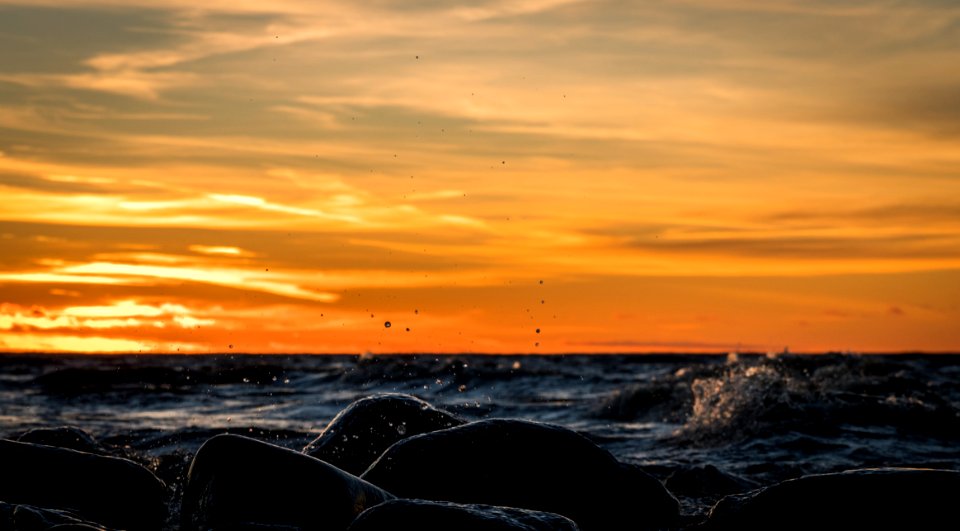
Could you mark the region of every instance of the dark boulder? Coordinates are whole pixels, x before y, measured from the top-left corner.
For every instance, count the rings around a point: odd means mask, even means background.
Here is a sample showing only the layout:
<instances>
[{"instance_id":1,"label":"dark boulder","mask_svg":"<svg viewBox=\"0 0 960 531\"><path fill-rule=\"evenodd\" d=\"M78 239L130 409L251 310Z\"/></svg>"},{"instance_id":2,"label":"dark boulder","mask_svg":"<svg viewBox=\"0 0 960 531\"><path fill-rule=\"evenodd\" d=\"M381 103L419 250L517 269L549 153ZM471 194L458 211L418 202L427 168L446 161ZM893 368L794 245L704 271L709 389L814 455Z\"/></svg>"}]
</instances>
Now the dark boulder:
<instances>
[{"instance_id":1,"label":"dark boulder","mask_svg":"<svg viewBox=\"0 0 960 531\"><path fill-rule=\"evenodd\" d=\"M181 517L183 530L229 529L290 526L308 529L341 530L346 528L355 517L368 507L394 497L389 493L325 462L291 450L237 435L218 435L205 442L197 452L190 466L184 491Z\"/></svg>"},{"instance_id":2,"label":"dark boulder","mask_svg":"<svg viewBox=\"0 0 960 531\"><path fill-rule=\"evenodd\" d=\"M107 455L109 452L89 434L79 428L67 426L60 427L32 429L20 435L17 439L18 441L70 449L94 454Z\"/></svg>"},{"instance_id":3,"label":"dark boulder","mask_svg":"<svg viewBox=\"0 0 960 531\"><path fill-rule=\"evenodd\" d=\"M696 498L712 498L716 500L726 495L747 492L760 486L755 482L726 473L709 464L704 466L698 466L674 471L665 479L665 486L672 494Z\"/></svg>"},{"instance_id":4,"label":"dark boulder","mask_svg":"<svg viewBox=\"0 0 960 531\"><path fill-rule=\"evenodd\" d=\"M558 514L522 509L484 505L468 505L443 502L404 499L388 501L364 511L349 528L349 531L392 531L400 529L414 529L422 531L578 531L574 522Z\"/></svg>"},{"instance_id":5,"label":"dark boulder","mask_svg":"<svg viewBox=\"0 0 960 531\"><path fill-rule=\"evenodd\" d=\"M73 515L64 511L43 508L26 505L16 505L0 502L0 530L9 531L45 531L51 529L66 530L70 526L85 526L85 529L94 529L100 531L105 530L102 526L81 520Z\"/></svg>"},{"instance_id":6,"label":"dark boulder","mask_svg":"<svg viewBox=\"0 0 960 531\"><path fill-rule=\"evenodd\" d=\"M561 427L520 420L490 419L412 437L394 444L363 474L363 478L402 497L515 507L558 513L574 520L581 529L606 531L663 527L677 523L678 503L658 481L636 467L620 463L608 452L574 431Z\"/></svg>"},{"instance_id":7,"label":"dark boulder","mask_svg":"<svg viewBox=\"0 0 960 531\"><path fill-rule=\"evenodd\" d=\"M160 528L166 516L166 490L164 484L145 468L128 460L42 445L0 439L0 500L13 504L26 504L68 510L83 518L112 527L134 530L152 530Z\"/></svg>"},{"instance_id":8,"label":"dark boulder","mask_svg":"<svg viewBox=\"0 0 960 531\"><path fill-rule=\"evenodd\" d=\"M705 530L734 530L743 531L776 529L797 530L820 529L959 529L960 525L955 506L960 492L960 472L924 469L887 468L883 469L863 469L831 474L812 475L790 480L746 494L726 497L716 504L710 512L709 519L699 528Z\"/></svg>"},{"instance_id":9,"label":"dark boulder","mask_svg":"<svg viewBox=\"0 0 960 531\"><path fill-rule=\"evenodd\" d=\"M303 449L304 453L325 461L353 474L361 474L392 444L407 437L460 425L465 422L459 418L411 395L399 394L383 394L360 399L352 403L338 414L315 440Z\"/></svg>"}]
</instances>

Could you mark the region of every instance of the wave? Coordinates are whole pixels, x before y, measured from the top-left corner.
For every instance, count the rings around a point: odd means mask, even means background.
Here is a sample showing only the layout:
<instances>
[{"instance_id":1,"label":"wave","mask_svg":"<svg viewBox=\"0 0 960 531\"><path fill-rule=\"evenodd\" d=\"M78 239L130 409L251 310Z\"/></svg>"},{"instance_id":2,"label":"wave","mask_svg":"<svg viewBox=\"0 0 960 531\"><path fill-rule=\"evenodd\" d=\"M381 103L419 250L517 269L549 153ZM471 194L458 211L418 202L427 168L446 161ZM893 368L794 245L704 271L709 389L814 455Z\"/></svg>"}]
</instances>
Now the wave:
<instances>
[{"instance_id":1,"label":"wave","mask_svg":"<svg viewBox=\"0 0 960 531\"><path fill-rule=\"evenodd\" d=\"M678 442L705 445L722 444L761 436L794 432L823 436L835 435L853 428L892 430L902 436L951 437L960 431L960 386L956 377L956 360L893 360L877 356L834 355L830 356L790 356L773 357L733 356L725 365L700 365L683 368L665 376L625 388L606 398L595 411L596 416L624 421L640 419L672 422L680 426L674 434Z\"/></svg>"}]
</instances>

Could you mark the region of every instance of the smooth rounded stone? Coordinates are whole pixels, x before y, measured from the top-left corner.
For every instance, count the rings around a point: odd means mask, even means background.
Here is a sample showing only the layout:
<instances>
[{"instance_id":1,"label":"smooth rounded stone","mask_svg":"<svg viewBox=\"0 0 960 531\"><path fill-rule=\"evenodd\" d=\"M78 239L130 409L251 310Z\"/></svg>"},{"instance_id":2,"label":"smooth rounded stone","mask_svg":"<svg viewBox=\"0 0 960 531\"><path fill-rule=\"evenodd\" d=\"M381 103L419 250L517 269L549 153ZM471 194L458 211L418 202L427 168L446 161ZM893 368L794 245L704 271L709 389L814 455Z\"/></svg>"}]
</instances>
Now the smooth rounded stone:
<instances>
[{"instance_id":1,"label":"smooth rounded stone","mask_svg":"<svg viewBox=\"0 0 960 531\"><path fill-rule=\"evenodd\" d=\"M93 437L86 432L78 428L70 426L32 429L20 435L16 440L23 442L70 449L95 454L106 455L110 453Z\"/></svg>"},{"instance_id":2,"label":"smooth rounded stone","mask_svg":"<svg viewBox=\"0 0 960 531\"><path fill-rule=\"evenodd\" d=\"M709 518L699 529L716 531L723 530L759 530L782 529L794 530L821 529L960 529L960 519L957 515L956 504L960 496L960 471L900 468L853 470L841 473L812 475L790 480L743 495L729 496L719 501L710 511Z\"/></svg>"},{"instance_id":3,"label":"smooth rounded stone","mask_svg":"<svg viewBox=\"0 0 960 531\"><path fill-rule=\"evenodd\" d=\"M665 479L665 487L674 494L696 498L710 497L715 500L723 496L750 491L760 486L755 482L726 473L709 464L674 471Z\"/></svg>"},{"instance_id":4,"label":"smooth rounded stone","mask_svg":"<svg viewBox=\"0 0 960 531\"><path fill-rule=\"evenodd\" d=\"M578 528L572 520L557 514L523 509L473 504L457 504L445 502L399 499L385 502L366 510L354 521L347 531L393 531L399 529L414 529L421 531L576 531Z\"/></svg>"},{"instance_id":5,"label":"smooth rounded stone","mask_svg":"<svg viewBox=\"0 0 960 531\"><path fill-rule=\"evenodd\" d=\"M401 497L514 507L558 513L572 519L585 531L605 531L667 527L677 522L679 506L676 499L655 479L636 467L620 463L608 452L574 431L561 427L521 420L489 419L412 437L395 443L363 474L363 478Z\"/></svg>"},{"instance_id":6,"label":"smooth rounded stone","mask_svg":"<svg viewBox=\"0 0 960 531\"><path fill-rule=\"evenodd\" d=\"M0 529L7 531L45 531L51 529L63 529L69 525L82 525L89 529L105 530L102 526L81 520L66 512L57 510L25 505L17 505L0 502Z\"/></svg>"},{"instance_id":7,"label":"smooth rounded stone","mask_svg":"<svg viewBox=\"0 0 960 531\"><path fill-rule=\"evenodd\" d=\"M344 409L332 420L318 437L303 449L304 453L325 461L353 474L362 474L391 444L408 437L460 425L466 421L450 413L436 408L427 402L413 396L404 394L381 394L357 400Z\"/></svg>"},{"instance_id":8,"label":"smooth rounded stone","mask_svg":"<svg viewBox=\"0 0 960 531\"><path fill-rule=\"evenodd\" d=\"M218 435L205 442L197 452L190 466L184 490L181 518L183 530L234 529L247 529L253 526L287 526L335 531L345 529L355 517L368 507L393 498L391 494L327 463L295 451L237 435Z\"/></svg>"},{"instance_id":9,"label":"smooth rounded stone","mask_svg":"<svg viewBox=\"0 0 960 531\"><path fill-rule=\"evenodd\" d=\"M109 527L133 530L155 530L160 528L166 516L167 493L164 484L145 468L128 460L36 444L0 439L0 500L13 504L26 504L69 511L84 519L103 524Z\"/></svg>"}]
</instances>

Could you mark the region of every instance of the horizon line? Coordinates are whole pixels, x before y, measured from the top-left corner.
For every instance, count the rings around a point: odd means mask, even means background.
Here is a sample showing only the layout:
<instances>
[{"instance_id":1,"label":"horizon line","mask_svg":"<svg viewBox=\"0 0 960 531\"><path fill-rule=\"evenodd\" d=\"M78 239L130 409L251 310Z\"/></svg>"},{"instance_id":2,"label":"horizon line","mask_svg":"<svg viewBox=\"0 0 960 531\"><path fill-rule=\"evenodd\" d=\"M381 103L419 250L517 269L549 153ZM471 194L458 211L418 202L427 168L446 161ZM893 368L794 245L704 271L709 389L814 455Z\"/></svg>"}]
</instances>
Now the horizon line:
<instances>
[{"instance_id":1,"label":"horizon line","mask_svg":"<svg viewBox=\"0 0 960 531\"><path fill-rule=\"evenodd\" d=\"M614 352L508 352L504 353L488 352L383 352L379 353L369 352L360 353L340 352L181 352L172 351L152 352L108 352L0 351L0 356L97 356L101 357L162 356L221 357L240 356L349 356L361 358L372 357L433 356L505 356L533 356L542 357L587 356L703 356L728 357L732 355L753 357L808 356L838 355L845 356L941 356L960 355L960 349L936 351L913 350L893 351L856 351L848 350L763 352L759 351L719 352L634 351Z\"/></svg>"}]
</instances>

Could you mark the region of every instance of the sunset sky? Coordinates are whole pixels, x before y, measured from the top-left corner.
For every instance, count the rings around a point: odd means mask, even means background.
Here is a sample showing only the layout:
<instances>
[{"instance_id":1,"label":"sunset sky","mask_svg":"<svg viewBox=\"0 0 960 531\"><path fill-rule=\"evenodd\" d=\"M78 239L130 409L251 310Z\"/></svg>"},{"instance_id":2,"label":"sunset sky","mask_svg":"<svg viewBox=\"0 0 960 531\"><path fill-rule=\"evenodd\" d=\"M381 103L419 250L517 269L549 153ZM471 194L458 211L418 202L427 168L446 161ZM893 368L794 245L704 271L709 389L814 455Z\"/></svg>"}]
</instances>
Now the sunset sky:
<instances>
[{"instance_id":1,"label":"sunset sky","mask_svg":"<svg viewBox=\"0 0 960 531\"><path fill-rule=\"evenodd\" d=\"M827 351L960 351L960 5L954 0L668 0L639 2L554 0L477 1L461 7L442 1L172 0L0 1L0 351L157 352L472 352Z\"/></svg>"}]
</instances>

